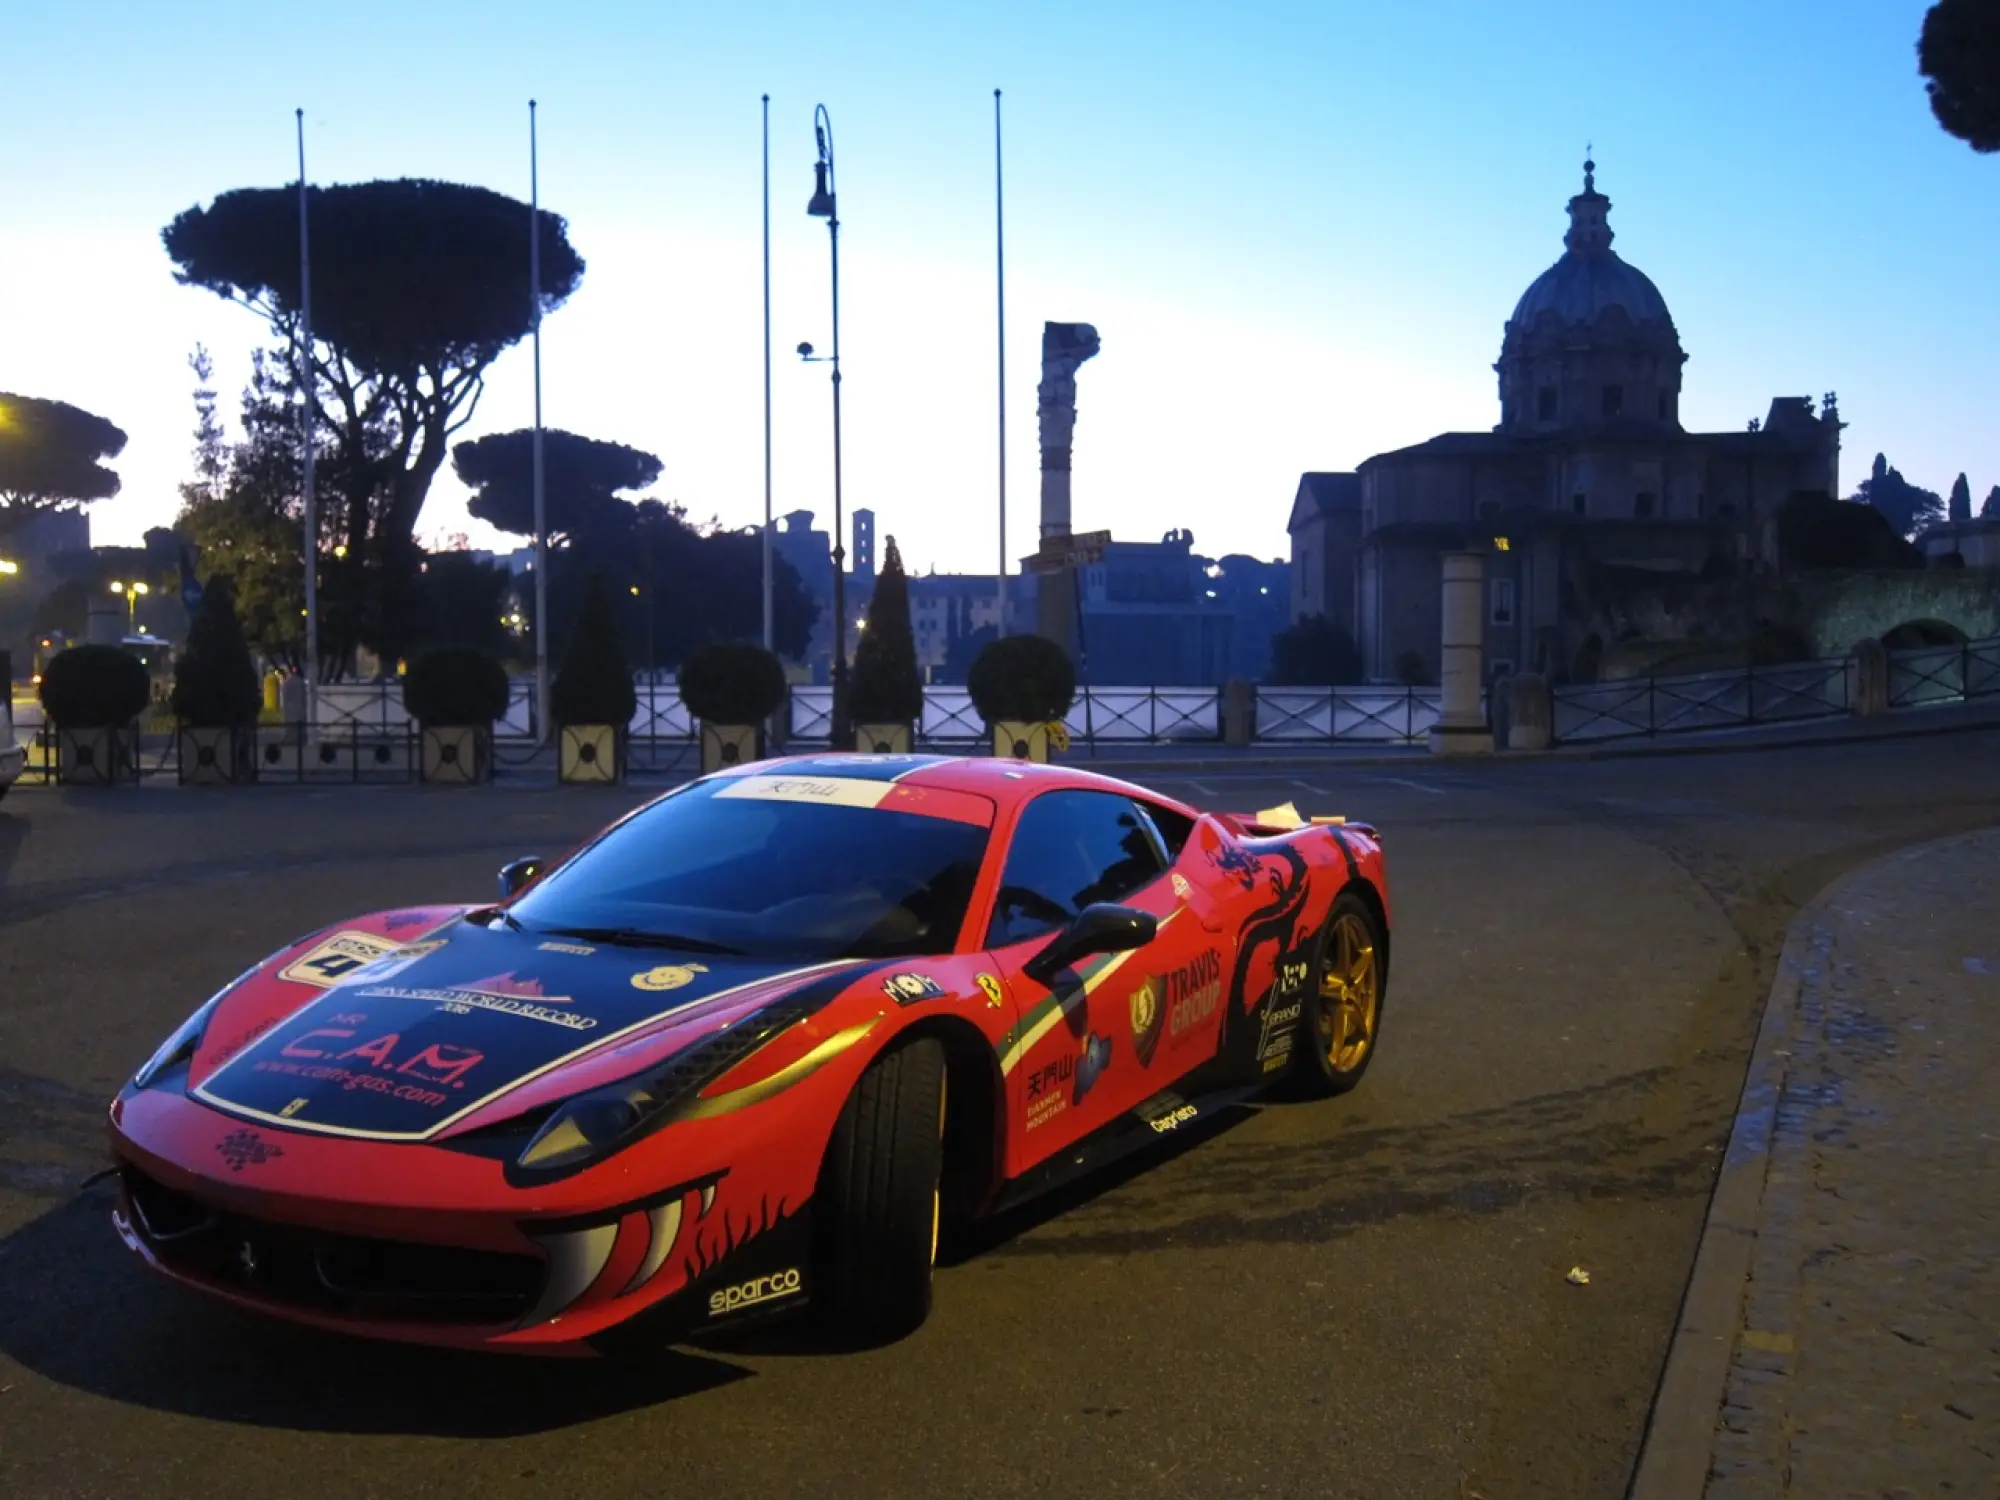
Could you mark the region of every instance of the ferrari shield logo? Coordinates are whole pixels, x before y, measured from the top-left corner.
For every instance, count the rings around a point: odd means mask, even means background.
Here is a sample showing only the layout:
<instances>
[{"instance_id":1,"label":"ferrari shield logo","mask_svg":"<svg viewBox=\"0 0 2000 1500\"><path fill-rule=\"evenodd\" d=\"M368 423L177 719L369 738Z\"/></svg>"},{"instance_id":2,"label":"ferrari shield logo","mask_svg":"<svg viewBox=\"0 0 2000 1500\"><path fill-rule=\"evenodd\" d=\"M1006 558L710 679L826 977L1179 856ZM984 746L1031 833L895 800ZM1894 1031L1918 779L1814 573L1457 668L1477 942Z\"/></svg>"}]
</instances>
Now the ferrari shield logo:
<instances>
[{"instance_id":1,"label":"ferrari shield logo","mask_svg":"<svg viewBox=\"0 0 2000 1500\"><path fill-rule=\"evenodd\" d=\"M1161 986L1157 979L1148 977L1131 995L1129 1001L1129 1019L1135 1054L1142 1066L1149 1066L1161 1033L1164 1013L1161 1001Z\"/></svg>"},{"instance_id":2,"label":"ferrari shield logo","mask_svg":"<svg viewBox=\"0 0 2000 1500\"><path fill-rule=\"evenodd\" d=\"M637 989L650 992L663 992L679 989L693 982L698 975L707 972L706 966L699 964L658 966L633 976L630 984Z\"/></svg>"},{"instance_id":3,"label":"ferrari shield logo","mask_svg":"<svg viewBox=\"0 0 2000 1500\"><path fill-rule=\"evenodd\" d=\"M1004 1004L1004 995L1000 980L996 975L981 972L976 977L977 985L990 1007L1001 1008Z\"/></svg>"}]
</instances>

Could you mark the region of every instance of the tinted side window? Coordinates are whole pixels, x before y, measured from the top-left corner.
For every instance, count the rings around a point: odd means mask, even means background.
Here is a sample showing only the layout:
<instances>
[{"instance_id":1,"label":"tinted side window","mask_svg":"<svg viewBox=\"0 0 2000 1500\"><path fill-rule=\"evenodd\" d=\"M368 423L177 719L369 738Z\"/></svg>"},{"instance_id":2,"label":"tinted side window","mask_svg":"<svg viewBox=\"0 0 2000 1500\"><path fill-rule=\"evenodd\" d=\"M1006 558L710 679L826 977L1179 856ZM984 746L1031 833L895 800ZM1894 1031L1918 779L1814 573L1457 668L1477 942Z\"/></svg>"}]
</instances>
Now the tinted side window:
<instances>
[{"instance_id":1,"label":"tinted side window","mask_svg":"<svg viewBox=\"0 0 2000 1500\"><path fill-rule=\"evenodd\" d=\"M1169 863L1177 860L1194 827L1193 820L1158 804L1143 802L1138 804L1151 820L1164 845Z\"/></svg>"},{"instance_id":2,"label":"tinted side window","mask_svg":"<svg viewBox=\"0 0 2000 1500\"><path fill-rule=\"evenodd\" d=\"M987 940L989 947L998 947L1059 928L1089 903L1122 901L1162 875L1165 869L1153 839L1136 807L1124 797L1102 792L1056 791L1037 797L1023 812L1010 844Z\"/></svg>"}]
</instances>

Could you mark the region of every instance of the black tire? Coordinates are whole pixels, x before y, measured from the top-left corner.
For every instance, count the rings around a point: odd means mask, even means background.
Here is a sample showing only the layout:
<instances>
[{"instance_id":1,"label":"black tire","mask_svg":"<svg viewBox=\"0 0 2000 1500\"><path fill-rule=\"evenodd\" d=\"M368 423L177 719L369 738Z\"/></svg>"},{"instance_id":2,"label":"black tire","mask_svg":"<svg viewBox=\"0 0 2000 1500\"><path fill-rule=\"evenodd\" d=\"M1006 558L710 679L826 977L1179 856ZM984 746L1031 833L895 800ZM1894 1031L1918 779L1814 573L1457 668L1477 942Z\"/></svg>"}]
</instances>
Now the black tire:
<instances>
[{"instance_id":1,"label":"black tire","mask_svg":"<svg viewBox=\"0 0 2000 1500\"><path fill-rule=\"evenodd\" d=\"M943 1156L941 1125L945 1100L945 1053L940 1041L921 1037L884 1053L863 1075L841 1111L820 1176L815 1211L820 1287L824 1289L827 1317L844 1335L870 1342L889 1342L909 1334L924 1322L930 1310Z\"/></svg>"},{"instance_id":2,"label":"black tire","mask_svg":"<svg viewBox=\"0 0 2000 1500\"><path fill-rule=\"evenodd\" d=\"M1376 1053L1388 981L1388 947L1386 934L1372 904L1351 889L1337 897L1315 945L1313 966L1294 1050L1293 1080L1310 1096L1325 1097L1347 1093L1359 1083ZM1329 996L1329 969L1338 969L1345 954L1353 970L1352 953L1365 942L1373 990L1372 1003L1367 1006L1366 1038L1357 1055L1352 1049L1355 1009L1343 1007L1337 993Z\"/></svg>"}]
</instances>

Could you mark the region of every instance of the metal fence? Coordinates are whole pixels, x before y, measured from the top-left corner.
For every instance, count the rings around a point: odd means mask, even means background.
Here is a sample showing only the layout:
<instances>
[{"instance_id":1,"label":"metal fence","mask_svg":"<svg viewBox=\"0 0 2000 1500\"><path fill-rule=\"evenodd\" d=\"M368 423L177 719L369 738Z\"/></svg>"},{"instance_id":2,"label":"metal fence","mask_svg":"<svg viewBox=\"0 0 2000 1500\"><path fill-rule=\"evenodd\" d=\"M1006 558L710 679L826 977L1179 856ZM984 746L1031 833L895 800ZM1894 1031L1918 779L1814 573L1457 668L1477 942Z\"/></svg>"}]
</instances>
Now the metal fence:
<instances>
[{"instance_id":1,"label":"metal fence","mask_svg":"<svg viewBox=\"0 0 2000 1500\"><path fill-rule=\"evenodd\" d=\"M1575 743L1838 717L1852 711L1857 687L1857 659L1849 657L1676 676L1553 688L1553 741ZM2000 638L1888 652L1888 708L1904 709L2000 696Z\"/></svg>"},{"instance_id":2,"label":"metal fence","mask_svg":"<svg viewBox=\"0 0 2000 1500\"><path fill-rule=\"evenodd\" d=\"M1914 648L1890 653L1888 695L1892 709L1967 700L2000 695L2000 638L1945 647Z\"/></svg>"},{"instance_id":3,"label":"metal fence","mask_svg":"<svg viewBox=\"0 0 2000 1500\"><path fill-rule=\"evenodd\" d=\"M1667 677L1656 677L1554 687L1552 739L1558 743L1596 741L1835 717L1850 710L1851 658L1840 658Z\"/></svg>"},{"instance_id":4,"label":"metal fence","mask_svg":"<svg viewBox=\"0 0 2000 1500\"><path fill-rule=\"evenodd\" d=\"M1854 657L1555 688L1552 741L1572 744L1838 717L1853 710L1857 673ZM314 723L259 726L251 750L257 781L280 783L410 782L421 777L420 738L401 701L399 682L321 684ZM1362 686L1327 688L1262 687L1255 692L1255 740L1275 744L1423 744L1440 715L1439 688ZM1222 737L1222 695L1217 689L1100 687L1081 690L1065 722L1073 740L1122 745L1218 742ZM1888 707L1900 710L2000 696L2000 638L1888 653ZM681 703L675 680L657 677L636 682L637 706L626 733L626 769L644 775L679 774L699 767L699 727ZM532 679L513 680L506 712L495 725L492 760L500 772L553 774L553 754L538 741ZM983 745L988 734L964 686L927 687L916 740L929 748L963 750ZM185 777L180 736L157 727L134 737L120 763L120 779ZM831 688L804 684L791 689L790 741L810 746L830 739ZM59 772L58 737L50 726L29 721L15 731L30 752L24 780L55 781Z\"/></svg>"},{"instance_id":5,"label":"metal fence","mask_svg":"<svg viewBox=\"0 0 2000 1500\"><path fill-rule=\"evenodd\" d=\"M1267 687L1257 690L1255 738L1261 742L1342 742L1415 743L1425 740L1441 713L1441 691L1433 687L1375 687L1309 688Z\"/></svg>"}]
</instances>

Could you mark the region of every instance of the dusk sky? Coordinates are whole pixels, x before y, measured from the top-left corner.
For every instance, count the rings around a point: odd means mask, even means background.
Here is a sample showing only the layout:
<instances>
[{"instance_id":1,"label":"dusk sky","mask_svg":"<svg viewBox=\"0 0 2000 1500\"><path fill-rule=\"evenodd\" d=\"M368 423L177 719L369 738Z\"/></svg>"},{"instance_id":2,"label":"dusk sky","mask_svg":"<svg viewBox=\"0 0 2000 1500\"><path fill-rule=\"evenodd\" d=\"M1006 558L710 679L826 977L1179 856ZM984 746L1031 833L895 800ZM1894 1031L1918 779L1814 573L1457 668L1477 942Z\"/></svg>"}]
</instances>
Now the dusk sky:
<instances>
[{"instance_id":1,"label":"dusk sky","mask_svg":"<svg viewBox=\"0 0 2000 1500\"><path fill-rule=\"evenodd\" d=\"M1847 493L1880 449L1914 482L1942 492L1965 470L1977 501L2000 479L2000 291L2000 159L1982 158L1934 124L1914 56L1925 0L1460 3L837 5L351 3L336 7L3 2L8 143L0 156L0 388L77 403L127 429L122 495L94 509L94 540L125 543L174 518L191 440L189 351L208 345L231 413L263 325L207 292L177 286L158 234L175 213L232 188L294 179L293 107L305 107L309 174L318 183L419 175L528 195L527 99L540 100L542 196L589 264L580 291L544 325L545 420L657 452L666 468L654 494L735 526L763 518L759 94L771 101L776 509L831 512L831 419L825 365L800 366L796 343L829 344L826 227L808 216L815 102L832 111L840 175L846 504L872 507L913 568L990 571L997 562L992 89L1005 90L1010 554L1033 551L1037 493L1035 390L1043 319L1094 322L1104 349L1079 375L1074 524L1141 541L1186 526L1201 553L1286 554L1285 519L1301 470L1341 468L1442 431L1492 428L1502 325L1523 288L1556 258L1589 140L1621 253L1657 282L1689 352L1681 415L1691 430L1739 430L1777 395L1840 394ZM528 424L532 407L526 343L501 357L467 437ZM447 468L419 530L492 544Z\"/></svg>"}]
</instances>

